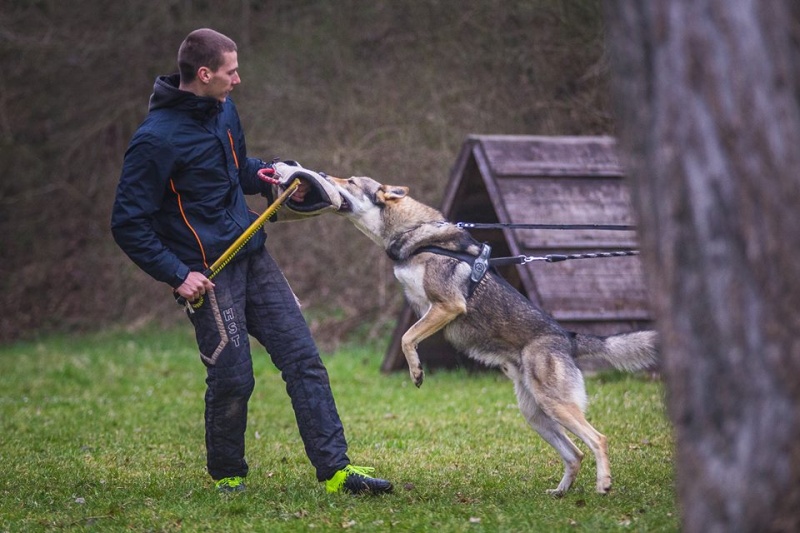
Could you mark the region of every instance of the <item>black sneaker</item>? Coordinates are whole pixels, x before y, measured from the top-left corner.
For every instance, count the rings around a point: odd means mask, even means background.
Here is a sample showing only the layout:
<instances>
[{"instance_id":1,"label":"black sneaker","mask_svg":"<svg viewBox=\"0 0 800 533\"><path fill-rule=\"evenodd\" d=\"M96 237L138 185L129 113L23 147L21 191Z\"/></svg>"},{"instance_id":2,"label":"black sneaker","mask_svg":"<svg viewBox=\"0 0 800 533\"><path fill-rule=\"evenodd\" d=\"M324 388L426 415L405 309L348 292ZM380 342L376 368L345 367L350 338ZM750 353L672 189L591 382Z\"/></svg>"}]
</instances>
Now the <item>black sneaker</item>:
<instances>
[{"instance_id":1,"label":"black sneaker","mask_svg":"<svg viewBox=\"0 0 800 533\"><path fill-rule=\"evenodd\" d=\"M390 481L373 477L368 474L374 471L374 468L368 467L359 467L348 464L344 469L337 471L332 478L326 481L326 489L328 493L335 493L343 490L347 492L355 494L368 493L375 494L392 492L393 486Z\"/></svg>"},{"instance_id":2,"label":"black sneaker","mask_svg":"<svg viewBox=\"0 0 800 533\"><path fill-rule=\"evenodd\" d=\"M215 488L221 493L229 493L242 492L246 490L246 486L242 477L238 476L231 477L227 477L219 480L215 483Z\"/></svg>"}]
</instances>

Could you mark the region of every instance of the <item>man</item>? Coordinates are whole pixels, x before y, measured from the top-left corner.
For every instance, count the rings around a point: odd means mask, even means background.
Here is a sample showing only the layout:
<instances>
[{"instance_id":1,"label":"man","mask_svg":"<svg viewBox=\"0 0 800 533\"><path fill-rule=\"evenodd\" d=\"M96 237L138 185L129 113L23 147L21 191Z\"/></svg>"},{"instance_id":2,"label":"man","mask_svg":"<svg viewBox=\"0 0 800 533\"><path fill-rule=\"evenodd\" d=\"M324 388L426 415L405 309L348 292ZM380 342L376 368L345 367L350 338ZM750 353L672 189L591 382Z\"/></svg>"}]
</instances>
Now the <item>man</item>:
<instances>
[{"instance_id":1,"label":"man","mask_svg":"<svg viewBox=\"0 0 800 533\"><path fill-rule=\"evenodd\" d=\"M203 273L256 218L245 203L244 194L263 194L272 201L297 165L268 164L247 156L243 131L230 93L240 82L236 44L231 39L211 29L199 29L187 35L178 52L179 74L157 78L146 118L135 133L126 152L110 223L116 243L141 268L156 280L169 284L178 295L195 304L189 313L202 359L206 367L205 422L208 470L218 490L228 492L244 490L248 466L245 459L245 435L248 403L254 384L249 335L264 345L284 379L308 457L329 492L391 492L392 483L367 475L373 469L352 466L347 455L347 444L329 384L328 375L294 295L282 273L265 248L266 235L261 231L210 281ZM335 191L320 175L309 171L285 208L291 216L317 215L338 202Z\"/></svg>"}]
</instances>

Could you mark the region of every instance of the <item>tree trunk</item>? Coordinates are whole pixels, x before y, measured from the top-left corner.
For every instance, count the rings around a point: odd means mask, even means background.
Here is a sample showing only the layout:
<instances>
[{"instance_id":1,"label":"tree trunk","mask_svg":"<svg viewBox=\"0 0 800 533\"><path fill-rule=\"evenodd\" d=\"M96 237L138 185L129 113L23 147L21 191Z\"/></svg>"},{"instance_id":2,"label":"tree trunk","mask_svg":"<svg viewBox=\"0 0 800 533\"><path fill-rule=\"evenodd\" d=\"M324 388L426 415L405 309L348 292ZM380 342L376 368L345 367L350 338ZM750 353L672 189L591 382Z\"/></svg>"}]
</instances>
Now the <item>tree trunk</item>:
<instances>
[{"instance_id":1,"label":"tree trunk","mask_svg":"<svg viewBox=\"0 0 800 533\"><path fill-rule=\"evenodd\" d=\"M662 340L663 368L668 394L668 411L675 428L678 490L685 531L800 531L800 15L798 0L605 0L605 14L620 148L630 176L640 220L643 257Z\"/></svg>"}]
</instances>

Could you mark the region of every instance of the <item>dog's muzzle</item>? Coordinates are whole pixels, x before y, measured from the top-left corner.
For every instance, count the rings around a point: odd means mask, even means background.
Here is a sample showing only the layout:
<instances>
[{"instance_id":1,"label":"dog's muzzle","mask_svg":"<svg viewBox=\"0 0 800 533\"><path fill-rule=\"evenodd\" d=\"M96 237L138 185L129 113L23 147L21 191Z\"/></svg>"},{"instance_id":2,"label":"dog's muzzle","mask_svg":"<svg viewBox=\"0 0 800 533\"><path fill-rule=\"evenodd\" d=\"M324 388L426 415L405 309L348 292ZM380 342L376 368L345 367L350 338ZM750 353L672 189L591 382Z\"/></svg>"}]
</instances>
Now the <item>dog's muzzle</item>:
<instances>
[{"instance_id":1,"label":"dog's muzzle","mask_svg":"<svg viewBox=\"0 0 800 533\"><path fill-rule=\"evenodd\" d=\"M346 197L340 194L341 200L338 210L338 212L352 212L352 208L351 204L347 201Z\"/></svg>"}]
</instances>

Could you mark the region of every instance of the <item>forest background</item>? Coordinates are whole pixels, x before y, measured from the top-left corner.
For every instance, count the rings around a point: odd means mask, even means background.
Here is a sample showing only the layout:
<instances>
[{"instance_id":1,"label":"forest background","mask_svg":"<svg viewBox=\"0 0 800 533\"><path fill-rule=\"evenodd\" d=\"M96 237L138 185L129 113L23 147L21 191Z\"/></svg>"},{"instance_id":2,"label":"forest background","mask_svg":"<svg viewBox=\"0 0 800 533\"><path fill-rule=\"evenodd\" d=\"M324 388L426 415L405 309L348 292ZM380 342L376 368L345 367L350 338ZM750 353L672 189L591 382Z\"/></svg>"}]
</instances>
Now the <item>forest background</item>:
<instances>
[{"instance_id":1,"label":"forest background","mask_svg":"<svg viewBox=\"0 0 800 533\"><path fill-rule=\"evenodd\" d=\"M195 0L4 1L0 11L0 214L0 291L5 312L0 317L0 343L56 331L65 332L121 327L131 330L185 320L166 285L154 281L136 268L114 244L109 230L110 211L125 149L134 130L144 117L155 76L174 72L176 51L185 34L198 27L212 27L237 40L242 83L233 94L247 134L249 156L299 160L304 166L339 176L368 175L386 183L410 185L413 197L438 206L461 144L470 134L613 135L601 5L596 0L335 0L244 0L224 3ZM268 245L300 298L319 344L329 350L354 333L371 337L387 334L404 300L385 254L341 218L328 216L297 223L268 225ZM264 209L258 199L251 199L251 208Z\"/></svg>"}]
</instances>

